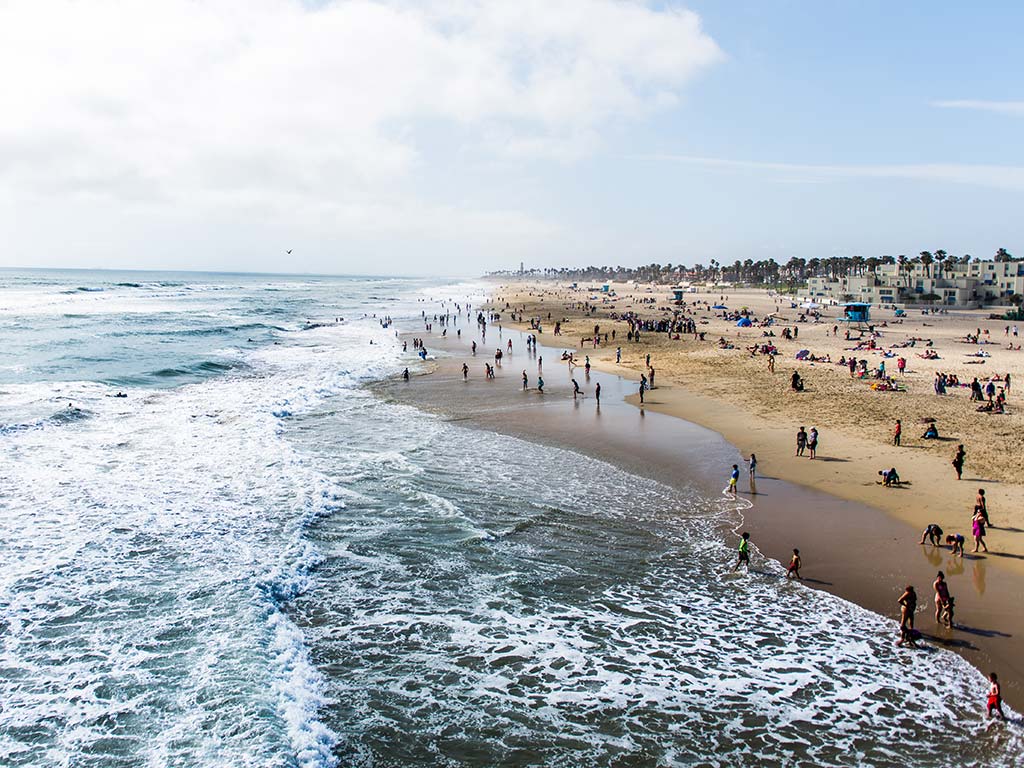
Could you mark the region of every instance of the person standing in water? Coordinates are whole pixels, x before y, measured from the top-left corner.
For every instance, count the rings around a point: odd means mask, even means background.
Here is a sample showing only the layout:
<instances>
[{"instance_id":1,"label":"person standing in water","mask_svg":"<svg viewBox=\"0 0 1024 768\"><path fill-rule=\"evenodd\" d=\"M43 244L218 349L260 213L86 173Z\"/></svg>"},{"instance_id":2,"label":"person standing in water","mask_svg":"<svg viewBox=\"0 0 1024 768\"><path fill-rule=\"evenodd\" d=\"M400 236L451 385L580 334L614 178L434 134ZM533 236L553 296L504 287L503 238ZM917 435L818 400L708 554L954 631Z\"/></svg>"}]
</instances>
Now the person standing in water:
<instances>
[{"instance_id":1,"label":"person standing in water","mask_svg":"<svg viewBox=\"0 0 1024 768\"><path fill-rule=\"evenodd\" d=\"M524 369L522 373L522 379L523 389L525 392L528 388L528 378L527 371Z\"/></svg>"},{"instance_id":2,"label":"person standing in water","mask_svg":"<svg viewBox=\"0 0 1024 768\"><path fill-rule=\"evenodd\" d=\"M794 548L792 557L787 570L786 578L789 579L795 578L798 580L802 580L799 571L802 563L799 552L799 549Z\"/></svg>"},{"instance_id":3,"label":"person standing in water","mask_svg":"<svg viewBox=\"0 0 1024 768\"><path fill-rule=\"evenodd\" d=\"M538 392L543 394L544 390L544 381L542 376L538 375L538 381L537 386Z\"/></svg>"},{"instance_id":4,"label":"person standing in water","mask_svg":"<svg viewBox=\"0 0 1024 768\"><path fill-rule=\"evenodd\" d=\"M901 606L900 625L900 639L897 643L897 647L906 644L916 648L916 643L913 636L914 626L914 614L916 610L917 597L913 586L908 585L903 593L898 600L898 604Z\"/></svg>"},{"instance_id":5,"label":"person standing in water","mask_svg":"<svg viewBox=\"0 0 1024 768\"><path fill-rule=\"evenodd\" d=\"M573 389L573 394L574 402L577 398L581 393L580 387L577 381L573 377L572 381Z\"/></svg>"},{"instance_id":6,"label":"person standing in water","mask_svg":"<svg viewBox=\"0 0 1024 768\"><path fill-rule=\"evenodd\" d=\"M743 532L738 547L738 559L732 570L735 571L742 565L746 567L749 573L749 542L750 534L747 532Z\"/></svg>"},{"instance_id":7,"label":"person standing in water","mask_svg":"<svg viewBox=\"0 0 1024 768\"><path fill-rule=\"evenodd\" d=\"M598 407L600 403L601 389L601 385L598 381L595 386L595 397Z\"/></svg>"},{"instance_id":8,"label":"person standing in water","mask_svg":"<svg viewBox=\"0 0 1024 768\"><path fill-rule=\"evenodd\" d=\"M728 486L728 492L734 497L736 497L739 474L739 469L737 464L733 463Z\"/></svg>"},{"instance_id":9,"label":"person standing in water","mask_svg":"<svg viewBox=\"0 0 1024 768\"><path fill-rule=\"evenodd\" d=\"M947 584L942 571L938 571L937 576L933 584L935 595L934 599L935 605L935 620L937 624L941 623L943 612L950 600L950 597Z\"/></svg>"},{"instance_id":10,"label":"person standing in water","mask_svg":"<svg viewBox=\"0 0 1024 768\"><path fill-rule=\"evenodd\" d=\"M756 494L756 477L757 461L756 454L752 453L748 462L748 476L751 494Z\"/></svg>"},{"instance_id":11,"label":"person standing in water","mask_svg":"<svg viewBox=\"0 0 1024 768\"><path fill-rule=\"evenodd\" d=\"M993 715L993 713L997 714L1001 720L1006 721L1006 718L1001 706L1002 702L1001 695L1001 689L996 672L992 672L989 676L990 686L987 701L987 714L990 719Z\"/></svg>"},{"instance_id":12,"label":"person standing in water","mask_svg":"<svg viewBox=\"0 0 1024 768\"><path fill-rule=\"evenodd\" d=\"M462 367L463 377L464 377L464 381L468 381L468 375L469 369L468 365L464 362Z\"/></svg>"},{"instance_id":13,"label":"person standing in water","mask_svg":"<svg viewBox=\"0 0 1024 768\"><path fill-rule=\"evenodd\" d=\"M646 376L642 375L639 386L639 395L640 403L643 404L645 392L647 388L647 381Z\"/></svg>"}]
</instances>

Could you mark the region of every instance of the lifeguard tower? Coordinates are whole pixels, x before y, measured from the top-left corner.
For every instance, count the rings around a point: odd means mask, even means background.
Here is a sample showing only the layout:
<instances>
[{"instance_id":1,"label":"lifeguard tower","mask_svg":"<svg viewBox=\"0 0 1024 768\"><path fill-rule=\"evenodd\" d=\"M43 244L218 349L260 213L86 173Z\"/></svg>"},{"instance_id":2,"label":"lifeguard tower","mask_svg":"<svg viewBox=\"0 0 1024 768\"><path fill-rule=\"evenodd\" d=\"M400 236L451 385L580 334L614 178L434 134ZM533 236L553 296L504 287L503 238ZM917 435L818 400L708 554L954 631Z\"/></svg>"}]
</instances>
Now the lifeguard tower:
<instances>
[{"instance_id":1,"label":"lifeguard tower","mask_svg":"<svg viewBox=\"0 0 1024 768\"><path fill-rule=\"evenodd\" d=\"M610 284L606 283L601 286L601 292L606 294L609 293L610 289Z\"/></svg>"},{"instance_id":2,"label":"lifeguard tower","mask_svg":"<svg viewBox=\"0 0 1024 768\"><path fill-rule=\"evenodd\" d=\"M670 289L673 295L673 301L678 304L682 303L684 295L685 289L680 286L675 286Z\"/></svg>"},{"instance_id":3,"label":"lifeguard tower","mask_svg":"<svg viewBox=\"0 0 1024 768\"><path fill-rule=\"evenodd\" d=\"M842 305L844 314L842 321L845 322L861 331L865 331L870 330L870 304L862 302L851 302Z\"/></svg>"}]
</instances>

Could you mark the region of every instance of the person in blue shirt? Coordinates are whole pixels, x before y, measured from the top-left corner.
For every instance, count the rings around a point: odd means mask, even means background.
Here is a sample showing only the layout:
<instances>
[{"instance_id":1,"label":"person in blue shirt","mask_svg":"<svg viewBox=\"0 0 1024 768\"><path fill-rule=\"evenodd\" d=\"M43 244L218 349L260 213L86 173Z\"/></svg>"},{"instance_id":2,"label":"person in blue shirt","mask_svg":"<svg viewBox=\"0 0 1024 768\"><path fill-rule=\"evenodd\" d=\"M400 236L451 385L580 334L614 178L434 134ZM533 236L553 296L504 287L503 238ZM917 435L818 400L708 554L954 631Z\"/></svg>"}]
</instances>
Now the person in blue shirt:
<instances>
[{"instance_id":1,"label":"person in blue shirt","mask_svg":"<svg viewBox=\"0 0 1024 768\"><path fill-rule=\"evenodd\" d=\"M739 469L737 464L733 464L730 476L728 490L733 496L737 496L737 487L739 475Z\"/></svg>"}]
</instances>

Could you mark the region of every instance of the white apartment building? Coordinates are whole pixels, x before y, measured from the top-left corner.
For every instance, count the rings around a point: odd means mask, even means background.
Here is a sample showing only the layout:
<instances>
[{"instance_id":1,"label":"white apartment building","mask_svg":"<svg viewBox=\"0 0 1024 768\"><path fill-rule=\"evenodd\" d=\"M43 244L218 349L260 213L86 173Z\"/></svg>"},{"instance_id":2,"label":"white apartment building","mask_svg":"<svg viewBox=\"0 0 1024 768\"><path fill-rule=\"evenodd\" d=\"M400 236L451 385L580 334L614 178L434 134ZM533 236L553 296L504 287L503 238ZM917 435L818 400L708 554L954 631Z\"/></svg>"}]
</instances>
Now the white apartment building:
<instances>
[{"instance_id":1,"label":"white apartment building","mask_svg":"<svg viewBox=\"0 0 1024 768\"><path fill-rule=\"evenodd\" d=\"M1024 262L975 261L968 264L955 263L942 265L932 264L928 270L921 264L906 264L901 272L898 264L881 264L875 272L837 278L815 277L808 280L809 293L812 297L828 299L862 301L878 305L904 304L919 301L929 304L974 308L987 304L1008 304L1014 294L1024 294ZM920 299L929 295L936 295L937 299Z\"/></svg>"}]
</instances>

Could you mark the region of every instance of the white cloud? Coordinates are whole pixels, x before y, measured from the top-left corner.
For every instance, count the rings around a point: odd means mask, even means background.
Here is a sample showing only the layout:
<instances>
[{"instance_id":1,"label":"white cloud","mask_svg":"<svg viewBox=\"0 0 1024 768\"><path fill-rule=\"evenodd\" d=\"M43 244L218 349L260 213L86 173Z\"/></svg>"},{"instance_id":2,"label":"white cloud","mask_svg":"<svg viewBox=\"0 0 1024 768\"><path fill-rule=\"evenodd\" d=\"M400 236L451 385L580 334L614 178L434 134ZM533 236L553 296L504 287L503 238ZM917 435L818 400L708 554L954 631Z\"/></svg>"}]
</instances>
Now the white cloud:
<instances>
[{"instance_id":1,"label":"white cloud","mask_svg":"<svg viewBox=\"0 0 1024 768\"><path fill-rule=\"evenodd\" d=\"M692 77L721 58L719 48L702 30L697 16L687 11L619 0L338 0L314 6L295 0L148 0L134 4L108 0L7 0L0 7L0 193L19 205L42 198L59 210L61 200L110 200L137 207L178 205L197 212L240 203L279 210L302 203L381 212L433 209L442 232L458 210L418 200L407 184L410 174L438 174L422 125L456 126L460 139L482 154L571 158L594 148L608 122L642 118L669 104ZM498 222L528 215L497 211ZM469 212L471 222L488 221L487 212ZM530 230L551 231L535 221Z\"/></svg>"},{"instance_id":2,"label":"white cloud","mask_svg":"<svg viewBox=\"0 0 1024 768\"><path fill-rule=\"evenodd\" d=\"M903 179L962 184L1009 189L1024 189L1024 166L1009 166L947 163L852 165L808 164L733 160L716 158L676 155L657 155L644 158L673 162L729 172L761 172L774 174L779 181L811 183L850 178Z\"/></svg>"},{"instance_id":3,"label":"white cloud","mask_svg":"<svg viewBox=\"0 0 1024 768\"><path fill-rule=\"evenodd\" d=\"M997 101L975 100L943 100L932 102L932 106L940 108L962 109L995 112L995 113L1015 115L1024 115L1024 101Z\"/></svg>"}]
</instances>

